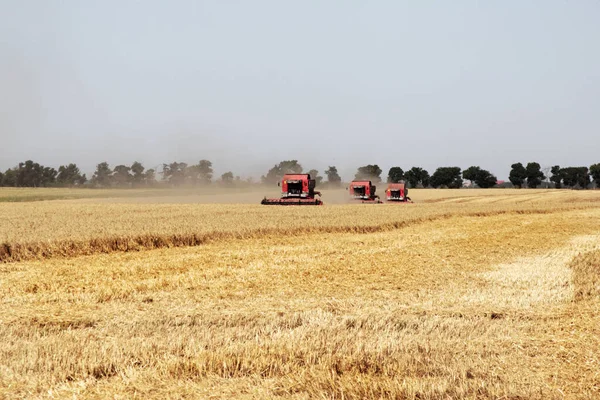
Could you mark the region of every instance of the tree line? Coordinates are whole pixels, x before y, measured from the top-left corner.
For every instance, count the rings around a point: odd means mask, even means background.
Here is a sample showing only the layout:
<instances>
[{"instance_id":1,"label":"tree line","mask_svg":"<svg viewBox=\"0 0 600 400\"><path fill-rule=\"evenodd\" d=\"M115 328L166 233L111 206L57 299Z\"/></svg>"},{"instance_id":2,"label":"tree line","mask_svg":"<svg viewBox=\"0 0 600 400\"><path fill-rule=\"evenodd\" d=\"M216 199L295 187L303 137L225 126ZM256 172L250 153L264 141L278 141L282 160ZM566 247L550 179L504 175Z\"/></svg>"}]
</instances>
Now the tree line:
<instances>
[{"instance_id":1,"label":"tree line","mask_svg":"<svg viewBox=\"0 0 600 400\"><path fill-rule=\"evenodd\" d=\"M159 185L174 187L186 185L207 185L216 182L223 185L231 185L243 182L240 177L228 171L215 180L212 161L202 159L196 164L188 164L184 162L175 162L163 164L160 173L153 169L146 169L141 163L136 161L130 165L117 165L112 169L106 161L98 164L92 177L88 179L74 163L62 165L57 169L28 160L0 174L0 186L12 187L150 187ZM561 167L557 165L547 169L551 176L546 176L539 163L530 162L525 165L518 163L512 164L509 176L510 186L534 188L540 187L544 181L547 187L588 189L594 183L596 187L600 187L600 163L585 167ZM390 183L405 181L410 187L459 188L465 186L465 179L473 187L490 188L498 185L497 177L476 165L463 170L459 167L439 167L430 175L428 171L420 167L413 167L405 171L399 165L389 169L386 180ZM284 174L305 172L298 160L285 160L275 165L260 179L263 184L275 184L281 180ZM342 186L342 179L336 166L329 166L322 177L317 169L311 169L306 171L320 184L336 187ZM382 182L383 171L376 163L358 167L354 180L370 180L376 183ZM250 178L245 182L252 183Z\"/></svg>"},{"instance_id":2,"label":"tree line","mask_svg":"<svg viewBox=\"0 0 600 400\"><path fill-rule=\"evenodd\" d=\"M28 160L19 164L15 167L0 173L0 186L9 187L126 187L145 187L159 185L156 169L146 169L141 163L137 161L130 165L117 165L112 169L107 162L98 163L92 177L88 179L86 175L82 173L76 164L63 165L56 169ZM179 186L187 183L191 184L210 183L213 178L212 162L202 159L197 165L191 165L181 162L175 162L162 165L160 184ZM221 176L221 181L227 183L233 182L234 178L233 173L227 172Z\"/></svg>"},{"instance_id":3,"label":"tree line","mask_svg":"<svg viewBox=\"0 0 600 400\"><path fill-rule=\"evenodd\" d=\"M389 169L386 181L390 183L407 182L410 187L453 188L460 188L465 186L465 180L470 182L470 187L489 188L499 186L498 178L488 171L478 166L472 166L464 170L459 167L438 167L431 176L428 171L420 167L413 167L405 171L399 165ZM539 163L531 162L525 166L521 163L512 164L509 177L510 185L503 184L503 187L510 186L521 188L525 187L532 188L540 187L547 177L556 189L561 187L586 189L591 187L592 180L596 187L600 187L600 163L587 167L565 167L555 166L551 168L552 176L546 177ZM275 165L261 178L263 183L273 184L281 180L285 173L302 173L303 169L297 160L287 160ZM383 171L376 163L358 167L354 180L369 180L375 183L379 183L383 180L381 176ZM341 185L342 180L335 166L330 166L325 172L328 185L337 186ZM320 184L325 179L314 169L307 172Z\"/></svg>"}]
</instances>

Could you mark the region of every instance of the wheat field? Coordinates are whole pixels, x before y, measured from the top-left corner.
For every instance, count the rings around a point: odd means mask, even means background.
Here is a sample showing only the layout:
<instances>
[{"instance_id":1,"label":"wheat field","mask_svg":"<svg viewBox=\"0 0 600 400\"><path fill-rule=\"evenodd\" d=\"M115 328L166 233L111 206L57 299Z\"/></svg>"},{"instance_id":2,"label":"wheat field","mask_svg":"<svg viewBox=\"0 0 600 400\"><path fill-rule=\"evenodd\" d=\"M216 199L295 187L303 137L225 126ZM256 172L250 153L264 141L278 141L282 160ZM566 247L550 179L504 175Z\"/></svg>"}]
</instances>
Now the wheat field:
<instances>
[{"instance_id":1,"label":"wheat field","mask_svg":"<svg viewBox=\"0 0 600 400\"><path fill-rule=\"evenodd\" d=\"M0 398L151 398L434 399L600 399L600 191L494 190L415 190L410 192L415 204L347 205L343 191L324 192L325 207L269 207L257 205L259 193L167 194L154 197L148 193L62 200L6 202L0 203Z\"/></svg>"}]
</instances>

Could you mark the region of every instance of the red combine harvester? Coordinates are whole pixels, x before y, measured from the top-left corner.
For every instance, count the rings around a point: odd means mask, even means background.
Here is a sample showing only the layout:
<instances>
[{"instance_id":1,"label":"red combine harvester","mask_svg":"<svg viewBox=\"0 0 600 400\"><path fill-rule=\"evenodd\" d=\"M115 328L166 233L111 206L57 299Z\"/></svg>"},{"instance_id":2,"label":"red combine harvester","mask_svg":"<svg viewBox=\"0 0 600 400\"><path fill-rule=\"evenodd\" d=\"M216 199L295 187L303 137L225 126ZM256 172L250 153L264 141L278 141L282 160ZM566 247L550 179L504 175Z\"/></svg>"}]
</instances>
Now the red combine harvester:
<instances>
[{"instance_id":1,"label":"red combine harvester","mask_svg":"<svg viewBox=\"0 0 600 400\"><path fill-rule=\"evenodd\" d=\"M394 202L413 202L408 195L408 189L403 181L397 183L389 183L386 192L386 197L387 201Z\"/></svg>"},{"instance_id":2,"label":"red combine harvester","mask_svg":"<svg viewBox=\"0 0 600 400\"><path fill-rule=\"evenodd\" d=\"M352 199L359 200L363 203L381 204L382 202L376 194L376 186L372 185L372 181L352 181L349 186L349 193Z\"/></svg>"},{"instance_id":3,"label":"red combine harvester","mask_svg":"<svg viewBox=\"0 0 600 400\"><path fill-rule=\"evenodd\" d=\"M309 174L285 174L280 185L282 189L281 197L269 199L265 197L260 204L267 205L322 205L323 203L321 199L320 200L321 192L315 191L316 181L309 176ZM319 198L314 197L319 195Z\"/></svg>"}]
</instances>

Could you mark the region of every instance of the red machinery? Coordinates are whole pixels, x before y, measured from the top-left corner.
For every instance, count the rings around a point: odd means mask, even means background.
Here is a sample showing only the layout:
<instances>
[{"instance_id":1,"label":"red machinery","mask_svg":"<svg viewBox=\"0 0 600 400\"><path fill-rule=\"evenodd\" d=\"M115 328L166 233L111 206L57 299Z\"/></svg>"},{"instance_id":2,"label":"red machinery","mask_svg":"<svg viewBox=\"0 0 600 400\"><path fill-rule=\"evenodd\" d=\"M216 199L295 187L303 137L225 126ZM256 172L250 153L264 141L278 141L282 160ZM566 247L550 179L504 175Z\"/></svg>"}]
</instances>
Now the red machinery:
<instances>
[{"instance_id":1,"label":"red machinery","mask_svg":"<svg viewBox=\"0 0 600 400\"><path fill-rule=\"evenodd\" d=\"M282 191L280 198L270 199L264 198L261 203L264 205L322 205L323 203L321 199L320 200L321 192L315 191L316 181L309 176L309 174L285 174L280 184ZM319 198L314 197L319 195Z\"/></svg>"},{"instance_id":2,"label":"red machinery","mask_svg":"<svg viewBox=\"0 0 600 400\"><path fill-rule=\"evenodd\" d=\"M376 186L372 185L372 181L352 181L349 186L349 193L352 199L361 200L362 203L370 203L381 204L382 202L376 194Z\"/></svg>"},{"instance_id":3,"label":"red machinery","mask_svg":"<svg viewBox=\"0 0 600 400\"><path fill-rule=\"evenodd\" d=\"M388 187L386 191L386 197L387 201L396 202L413 202L408 195L408 189L403 181L397 183L392 183L388 184Z\"/></svg>"}]
</instances>

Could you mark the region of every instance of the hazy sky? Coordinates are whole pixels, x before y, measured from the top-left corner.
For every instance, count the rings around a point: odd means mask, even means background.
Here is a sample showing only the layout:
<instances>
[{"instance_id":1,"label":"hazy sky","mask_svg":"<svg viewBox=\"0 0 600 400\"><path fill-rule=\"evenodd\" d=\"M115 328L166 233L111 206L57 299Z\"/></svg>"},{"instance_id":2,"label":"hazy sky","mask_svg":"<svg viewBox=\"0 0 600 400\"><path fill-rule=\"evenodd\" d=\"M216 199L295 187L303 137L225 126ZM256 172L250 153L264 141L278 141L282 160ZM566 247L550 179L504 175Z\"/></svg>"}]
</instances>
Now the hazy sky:
<instances>
[{"instance_id":1,"label":"hazy sky","mask_svg":"<svg viewBox=\"0 0 600 400\"><path fill-rule=\"evenodd\" d=\"M357 166L377 162L386 174L390 166L421 166L433 172L436 166L481 166L506 179L512 162L538 161L543 165L589 165L600 161L600 0L406 1L260 1L158 1L0 0L0 170L29 159L54 167L73 161L89 174L97 163L106 160L112 165L142 161L147 168L174 160L195 163L205 158L213 161L217 174L231 169L235 174L259 176L281 159L298 159L306 169L337 165L345 179L351 178Z\"/></svg>"}]
</instances>

